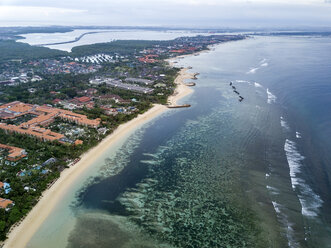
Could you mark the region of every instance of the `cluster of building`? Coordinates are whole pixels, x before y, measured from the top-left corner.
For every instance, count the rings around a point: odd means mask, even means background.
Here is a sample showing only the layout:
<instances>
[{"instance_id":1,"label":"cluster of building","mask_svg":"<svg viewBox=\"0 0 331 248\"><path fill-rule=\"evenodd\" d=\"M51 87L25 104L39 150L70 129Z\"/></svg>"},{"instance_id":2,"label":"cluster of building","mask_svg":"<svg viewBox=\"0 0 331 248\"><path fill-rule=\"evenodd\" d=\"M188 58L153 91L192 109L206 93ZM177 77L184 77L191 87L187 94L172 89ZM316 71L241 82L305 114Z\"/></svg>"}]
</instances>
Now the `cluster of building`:
<instances>
[{"instance_id":1,"label":"cluster of building","mask_svg":"<svg viewBox=\"0 0 331 248\"><path fill-rule=\"evenodd\" d=\"M238 40L243 38L245 36L235 35L213 35L209 36L205 36L185 37L181 37L168 42L161 45L156 45L152 48L140 51L141 54L144 54L144 57L139 57L138 60L145 63L154 63L153 59L161 55L165 55L176 56L180 54L187 54L198 51L205 48L206 46L231 40Z\"/></svg>"},{"instance_id":2,"label":"cluster of building","mask_svg":"<svg viewBox=\"0 0 331 248\"><path fill-rule=\"evenodd\" d=\"M159 57L158 55L154 54L150 54L146 55L143 57L138 58L139 61L143 63L154 63L158 61L156 58Z\"/></svg>"},{"instance_id":3,"label":"cluster of building","mask_svg":"<svg viewBox=\"0 0 331 248\"><path fill-rule=\"evenodd\" d=\"M138 78L126 78L125 81L129 83L135 83L144 85L149 86L153 85L155 82L153 80Z\"/></svg>"},{"instance_id":4,"label":"cluster of building","mask_svg":"<svg viewBox=\"0 0 331 248\"><path fill-rule=\"evenodd\" d=\"M93 73L99 70L102 67L99 65L89 65L83 64L73 61L70 62L65 59L60 60L50 59L40 59L40 60L29 62L29 65L37 68L36 71L40 73L47 74L67 74L71 73L76 74L82 74Z\"/></svg>"},{"instance_id":5,"label":"cluster of building","mask_svg":"<svg viewBox=\"0 0 331 248\"><path fill-rule=\"evenodd\" d=\"M20 148L6 145L2 144L0 144L0 149L7 150L8 152L7 158L6 159L10 161L15 162L27 156L27 151L26 153L25 149Z\"/></svg>"},{"instance_id":6,"label":"cluster of building","mask_svg":"<svg viewBox=\"0 0 331 248\"><path fill-rule=\"evenodd\" d=\"M15 72L3 71L0 73L0 85L3 85L14 86L20 83L34 82L42 80L42 79L40 76L36 75L33 74L33 70L32 72L29 72L23 69L22 68L19 72Z\"/></svg>"},{"instance_id":7,"label":"cluster of building","mask_svg":"<svg viewBox=\"0 0 331 248\"><path fill-rule=\"evenodd\" d=\"M90 84L98 85L104 83L109 86L122 89L136 92L140 93L149 94L153 92L154 91L152 88L144 87L134 84L123 83L122 80L118 79L108 78L104 78L98 77L100 78L97 78L90 80Z\"/></svg>"},{"instance_id":8,"label":"cluster of building","mask_svg":"<svg viewBox=\"0 0 331 248\"><path fill-rule=\"evenodd\" d=\"M74 61L78 62L91 63L95 64L108 63L112 63L116 62L117 56L112 56L107 54L101 53L102 54L97 54L89 56L84 56L79 58L75 58Z\"/></svg>"},{"instance_id":9,"label":"cluster of building","mask_svg":"<svg viewBox=\"0 0 331 248\"><path fill-rule=\"evenodd\" d=\"M88 109L92 109L94 106L94 102L91 97L85 96L81 96L83 97L76 97L69 101L69 102L73 104L78 108L87 107Z\"/></svg>"},{"instance_id":10,"label":"cluster of building","mask_svg":"<svg viewBox=\"0 0 331 248\"><path fill-rule=\"evenodd\" d=\"M76 74L82 74L93 73L99 70L103 66L96 64L97 65L91 64L94 61L110 61L110 57L107 55L99 55L94 57L82 59L77 59L75 60L64 57L58 60L52 59L42 59L28 62L16 61L20 63L9 62L4 64L4 68L0 71L0 85L5 85L14 86L20 83L34 82L42 80L42 78L35 74L67 74L71 73ZM79 61L84 62L79 64Z\"/></svg>"},{"instance_id":11,"label":"cluster of building","mask_svg":"<svg viewBox=\"0 0 331 248\"><path fill-rule=\"evenodd\" d=\"M31 175L34 171L38 171L42 174L44 175L50 172L50 170L44 167L46 166L55 163L57 160L54 158L50 158L40 165L37 164L35 165L31 168L27 170L26 169L22 170L19 171L16 175L16 176L21 177L27 176Z\"/></svg>"},{"instance_id":12,"label":"cluster of building","mask_svg":"<svg viewBox=\"0 0 331 248\"><path fill-rule=\"evenodd\" d=\"M89 88L89 89L77 92L79 94L84 96L78 97L74 97L73 99L67 100L58 99L58 98L55 99L51 102L55 105L61 105L64 107L63 108L71 110L75 109L79 109L85 107L88 109L90 109L94 108L95 103L93 99L95 94L98 92L97 90L93 88ZM59 93L60 92L50 92L50 93L55 95Z\"/></svg>"},{"instance_id":13,"label":"cluster of building","mask_svg":"<svg viewBox=\"0 0 331 248\"><path fill-rule=\"evenodd\" d=\"M109 94L105 95L101 95L97 98L99 98L99 100L103 101L107 100L111 100L115 101L115 103L123 104L127 104L131 103L131 100L125 100L120 97L120 96L113 94Z\"/></svg>"},{"instance_id":14,"label":"cluster of building","mask_svg":"<svg viewBox=\"0 0 331 248\"><path fill-rule=\"evenodd\" d=\"M14 205L14 202L11 200L3 198L0 197L0 208L2 208L8 210L10 206ZM5 182L0 182L0 189L4 190L4 193L7 194L11 191L11 189L9 184Z\"/></svg>"},{"instance_id":15,"label":"cluster of building","mask_svg":"<svg viewBox=\"0 0 331 248\"><path fill-rule=\"evenodd\" d=\"M17 101L11 103L0 105L0 119L6 120L7 119L14 119L18 117L23 116L28 114L36 116L36 117L18 125L13 125L4 123L0 123L0 129L10 132L28 135L38 138L44 141L54 141L56 140L62 143L74 143L69 140L62 134L57 133L45 128L51 123L55 121L55 118L58 118L81 125L96 128L100 125L100 118L92 120L88 119L87 116L75 113L71 111L45 106L34 105L22 103ZM78 140L74 142L77 144L81 144L81 141Z\"/></svg>"}]
</instances>

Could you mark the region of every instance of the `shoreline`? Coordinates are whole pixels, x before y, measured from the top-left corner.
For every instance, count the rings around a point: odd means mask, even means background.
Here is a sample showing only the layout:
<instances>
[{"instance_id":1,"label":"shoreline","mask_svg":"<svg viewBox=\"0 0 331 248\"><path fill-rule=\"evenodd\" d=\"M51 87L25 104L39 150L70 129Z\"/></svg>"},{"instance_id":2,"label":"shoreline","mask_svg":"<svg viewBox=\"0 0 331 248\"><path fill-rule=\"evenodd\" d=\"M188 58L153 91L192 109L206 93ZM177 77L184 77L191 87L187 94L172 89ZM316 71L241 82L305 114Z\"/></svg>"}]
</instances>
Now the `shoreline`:
<instances>
[{"instance_id":1,"label":"shoreline","mask_svg":"<svg viewBox=\"0 0 331 248\"><path fill-rule=\"evenodd\" d=\"M194 75L193 73L189 73L188 71L189 69L187 68L183 68L185 69L181 69L178 75L174 81L174 82L176 85L176 87L173 94L172 95L168 97L168 105L177 105L177 101L186 96L192 93L194 90L188 86L183 83L185 83L184 81L188 79L193 79Z\"/></svg>"},{"instance_id":2,"label":"shoreline","mask_svg":"<svg viewBox=\"0 0 331 248\"><path fill-rule=\"evenodd\" d=\"M159 116L168 110L166 105L156 104L145 113L139 115L135 118L121 125L112 133L102 140L99 144L80 156L81 160L75 165L64 170L56 182L43 192L39 201L24 218L22 221L9 232L7 238L4 242L3 248L10 248L25 247L58 203L65 193L67 188L69 188L76 179L83 173L111 146L115 145L120 140L129 132ZM189 68L185 68L180 70L180 71L174 82L176 86L174 93L168 98L168 102L175 105L177 101L193 92L193 89L188 86L186 86L184 80L192 78L194 74L188 72ZM177 59L175 58L171 58L170 60ZM169 66L173 66L171 62Z\"/></svg>"}]
</instances>

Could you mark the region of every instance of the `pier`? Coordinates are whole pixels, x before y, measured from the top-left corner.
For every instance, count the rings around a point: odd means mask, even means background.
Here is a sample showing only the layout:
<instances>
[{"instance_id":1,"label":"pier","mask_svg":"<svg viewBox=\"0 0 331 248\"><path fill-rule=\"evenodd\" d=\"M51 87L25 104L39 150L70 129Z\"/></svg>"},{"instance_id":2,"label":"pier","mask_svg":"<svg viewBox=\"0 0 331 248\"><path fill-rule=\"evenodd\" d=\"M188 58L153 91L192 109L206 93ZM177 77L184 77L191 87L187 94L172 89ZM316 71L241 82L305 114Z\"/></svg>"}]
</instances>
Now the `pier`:
<instances>
[{"instance_id":1,"label":"pier","mask_svg":"<svg viewBox=\"0 0 331 248\"><path fill-rule=\"evenodd\" d=\"M192 106L189 104L184 104L182 105L167 105L168 108L187 108Z\"/></svg>"}]
</instances>

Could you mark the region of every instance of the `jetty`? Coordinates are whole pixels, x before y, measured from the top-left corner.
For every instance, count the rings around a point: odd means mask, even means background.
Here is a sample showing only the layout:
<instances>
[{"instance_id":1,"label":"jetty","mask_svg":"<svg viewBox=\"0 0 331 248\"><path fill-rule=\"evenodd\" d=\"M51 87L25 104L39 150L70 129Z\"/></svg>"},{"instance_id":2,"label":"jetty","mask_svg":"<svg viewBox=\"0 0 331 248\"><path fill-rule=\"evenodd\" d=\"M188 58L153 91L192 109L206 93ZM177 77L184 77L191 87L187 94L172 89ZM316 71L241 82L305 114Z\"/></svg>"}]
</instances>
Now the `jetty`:
<instances>
[{"instance_id":1,"label":"jetty","mask_svg":"<svg viewBox=\"0 0 331 248\"><path fill-rule=\"evenodd\" d=\"M167 105L168 108L187 108L192 106L189 104L184 104L182 105Z\"/></svg>"}]
</instances>

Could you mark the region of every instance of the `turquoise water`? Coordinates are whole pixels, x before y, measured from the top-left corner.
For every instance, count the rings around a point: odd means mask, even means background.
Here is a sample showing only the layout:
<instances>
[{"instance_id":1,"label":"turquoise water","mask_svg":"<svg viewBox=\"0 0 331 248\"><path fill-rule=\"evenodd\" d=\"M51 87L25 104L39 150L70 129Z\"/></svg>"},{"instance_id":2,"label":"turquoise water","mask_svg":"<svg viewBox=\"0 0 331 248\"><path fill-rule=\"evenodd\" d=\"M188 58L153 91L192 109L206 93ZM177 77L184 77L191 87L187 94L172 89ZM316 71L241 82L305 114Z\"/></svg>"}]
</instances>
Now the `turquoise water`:
<instances>
[{"instance_id":1,"label":"turquoise water","mask_svg":"<svg viewBox=\"0 0 331 248\"><path fill-rule=\"evenodd\" d=\"M254 37L246 40L222 44L216 47L211 52L179 60L178 66L193 66L192 72L201 72L194 93L181 101L192 104L192 108L169 111L140 130L120 146L116 152L99 161L93 176L86 179L73 191L75 198L64 209L73 216L72 224L65 235L59 235L59 231L52 227L52 220L46 222L30 243L32 247L41 247L46 238L45 229L58 240L64 239L59 247L331 247L330 225L331 221L330 173L331 97L331 37ZM61 211L54 212L52 218L61 220ZM244 100L239 102L239 96L230 85L230 81ZM62 218L59 227L67 222Z\"/></svg>"}]
</instances>

